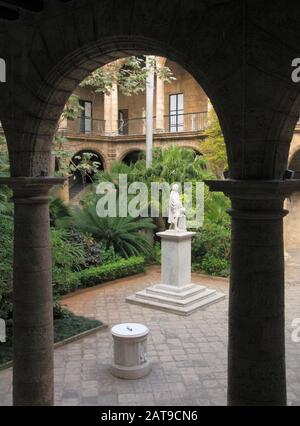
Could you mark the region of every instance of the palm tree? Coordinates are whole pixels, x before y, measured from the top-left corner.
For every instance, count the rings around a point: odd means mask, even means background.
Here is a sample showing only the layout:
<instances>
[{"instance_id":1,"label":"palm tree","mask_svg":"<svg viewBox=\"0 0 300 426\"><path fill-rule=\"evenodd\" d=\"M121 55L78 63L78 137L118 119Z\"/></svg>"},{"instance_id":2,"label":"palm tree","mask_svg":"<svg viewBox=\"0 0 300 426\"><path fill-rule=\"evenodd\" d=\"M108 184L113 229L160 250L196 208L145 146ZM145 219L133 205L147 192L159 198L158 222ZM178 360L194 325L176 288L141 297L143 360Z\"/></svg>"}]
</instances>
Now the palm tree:
<instances>
[{"instance_id":1,"label":"palm tree","mask_svg":"<svg viewBox=\"0 0 300 426\"><path fill-rule=\"evenodd\" d=\"M146 256L151 255L152 247L148 240L141 232L145 230L151 230L155 228L155 226L150 218L139 218L135 219L130 216L124 217L100 217L97 215L95 205L90 205L81 210L77 210L74 214L74 223L77 228L86 233L92 234L96 240L103 241L107 249L113 247L115 252L125 257L144 255Z\"/></svg>"}]
</instances>

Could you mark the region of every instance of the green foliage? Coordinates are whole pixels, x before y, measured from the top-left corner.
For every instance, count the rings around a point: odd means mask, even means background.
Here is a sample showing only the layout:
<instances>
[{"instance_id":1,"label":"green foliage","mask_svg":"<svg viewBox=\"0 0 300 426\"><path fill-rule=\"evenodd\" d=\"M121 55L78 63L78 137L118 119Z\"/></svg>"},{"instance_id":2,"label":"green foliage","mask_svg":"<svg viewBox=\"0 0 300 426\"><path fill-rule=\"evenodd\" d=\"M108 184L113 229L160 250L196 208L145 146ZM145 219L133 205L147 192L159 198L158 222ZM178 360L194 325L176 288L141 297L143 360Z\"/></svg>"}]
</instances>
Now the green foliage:
<instances>
[{"instance_id":1,"label":"green foliage","mask_svg":"<svg viewBox=\"0 0 300 426\"><path fill-rule=\"evenodd\" d=\"M81 288L89 287L100 284L106 281L110 281L119 278L125 277L137 273L144 272L145 268L145 259L142 257L132 257L128 259L119 259L113 262L75 272L69 275L68 283L61 283L55 287L55 292L56 300L60 296L67 294ZM59 304L56 304L56 316L61 316L61 308Z\"/></svg>"},{"instance_id":2,"label":"green foliage","mask_svg":"<svg viewBox=\"0 0 300 426\"><path fill-rule=\"evenodd\" d=\"M76 287L78 283L73 273L75 271L80 269L80 265L84 264L84 251L80 244L68 241L68 236L67 231L63 230L51 229L52 249L52 271L53 289L55 297L62 292L66 293Z\"/></svg>"},{"instance_id":3,"label":"green foliage","mask_svg":"<svg viewBox=\"0 0 300 426\"><path fill-rule=\"evenodd\" d=\"M205 158L194 151L186 148L182 148L172 144L169 148L165 149L158 148L154 149L152 166L147 169L145 160L140 160L129 166L121 162L113 162L110 173L104 172L99 173L99 181L105 181L112 182L118 190L118 179L120 174L127 174L128 184L135 182L142 182L147 185L149 195L151 192L151 183L156 182L160 183L165 182L171 185L176 182L182 184L185 182L190 182L194 185L198 182L208 179L214 178L213 174L207 170L207 166ZM157 206L153 205L151 207L155 209L162 214L162 197L161 197ZM96 195L90 195L82 201L90 204L92 199L95 203ZM149 205L144 207L150 209L150 199L149 200ZM159 223L161 218L157 218L157 224Z\"/></svg>"},{"instance_id":4,"label":"green foliage","mask_svg":"<svg viewBox=\"0 0 300 426\"><path fill-rule=\"evenodd\" d=\"M155 263L160 264L161 264L161 244L158 242L157 241L154 245L153 250L153 256Z\"/></svg>"},{"instance_id":5,"label":"green foliage","mask_svg":"<svg viewBox=\"0 0 300 426\"><path fill-rule=\"evenodd\" d=\"M66 220L67 222L70 217L71 219L71 212L70 207L63 202L60 198L56 197L52 198L49 205L50 217L50 225L53 227L61 227Z\"/></svg>"},{"instance_id":6,"label":"green foliage","mask_svg":"<svg viewBox=\"0 0 300 426\"><path fill-rule=\"evenodd\" d=\"M72 161L70 167L70 171L73 173L77 172L76 171L80 172L82 180L83 186L85 186L87 178L88 175L91 180L92 180L92 176L93 174L97 174L101 165L101 163L92 159L95 157L95 154L89 152L85 152L81 154L76 156L75 156L74 160L78 160L78 162Z\"/></svg>"},{"instance_id":7,"label":"green foliage","mask_svg":"<svg viewBox=\"0 0 300 426\"><path fill-rule=\"evenodd\" d=\"M102 264L113 262L121 258L115 252L113 248L114 247L106 248L102 242L97 242L94 237L90 234L81 232L77 229L73 228L69 228L67 234L68 241L73 244L74 243L78 245L83 248L84 252L84 263L79 266L83 269L88 268L92 266L98 266Z\"/></svg>"},{"instance_id":8,"label":"green foliage","mask_svg":"<svg viewBox=\"0 0 300 426\"><path fill-rule=\"evenodd\" d=\"M7 319L11 318L12 312L12 287L13 253L13 219L4 215L0 214L0 318Z\"/></svg>"},{"instance_id":9,"label":"green foliage","mask_svg":"<svg viewBox=\"0 0 300 426\"><path fill-rule=\"evenodd\" d=\"M84 109L80 104L78 95L72 94L69 98L64 110L63 115L62 113L63 118L70 120L73 120L79 117L82 110L83 111Z\"/></svg>"},{"instance_id":10,"label":"green foliage","mask_svg":"<svg viewBox=\"0 0 300 426\"><path fill-rule=\"evenodd\" d=\"M10 175L10 171L9 160L7 145L6 140L4 136L0 135L0 177L6 177Z\"/></svg>"},{"instance_id":11,"label":"green foliage","mask_svg":"<svg viewBox=\"0 0 300 426\"><path fill-rule=\"evenodd\" d=\"M229 222L227 225L214 223L207 220L202 228L198 230L196 235L193 240L192 249L192 263L203 269L206 273L214 275L227 276L229 275L230 247L230 227Z\"/></svg>"},{"instance_id":12,"label":"green foliage","mask_svg":"<svg viewBox=\"0 0 300 426\"><path fill-rule=\"evenodd\" d=\"M125 217L106 217L102 218L97 215L95 204L91 204L78 211L74 214L74 224L81 232L92 234L97 241L102 241L106 249L113 247L115 252L126 258L130 256L145 255L145 256L151 254L151 246L146 237L140 233L140 231L155 228L155 226L150 218L133 218L129 216Z\"/></svg>"},{"instance_id":13,"label":"green foliage","mask_svg":"<svg viewBox=\"0 0 300 426\"><path fill-rule=\"evenodd\" d=\"M205 158L194 151L190 149L178 147L177 145L170 145L168 149L155 148L153 152L153 159L152 166L147 169L145 160L141 160L130 166L126 166L115 163L113 163L111 177L116 179L116 175L121 171L128 174L131 182L136 181L144 181L150 189L151 182L166 182L170 184L177 182L182 183L189 181L191 182L200 181L207 179L212 178L212 174L208 172Z\"/></svg>"},{"instance_id":14,"label":"green foliage","mask_svg":"<svg viewBox=\"0 0 300 426\"><path fill-rule=\"evenodd\" d=\"M216 257L213 255L208 254L210 253L206 253L203 258L201 264L202 269L209 275L227 277L229 274L229 265L228 260Z\"/></svg>"},{"instance_id":15,"label":"green foliage","mask_svg":"<svg viewBox=\"0 0 300 426\"><path fill-rule=\"evenodd\" d=\"M115 61L96 70L79 85L82 87L89 87L96 93L110 93L114 82L117 82L119 91L126 96L136 95L145 91L146 87L146 81L148 73L151 72L156 73L165 83L169 83L175 79L171 71L168 67L156 67L155 59L151 59L149 62L149 67L147 67L144 59L136 56L133 56L120 60Z\"/></svg>"},{"instance_id":16,"label":"green foliage","mask_svg":"<svg viewBox=\"0 0 300 426\"><path fill-rule=\"evenodd\" d=\"M227 166L227 157L226 148L222 131L219 123L218 118L213 108L209 113L208 120L208 126L206 129L206 133L207 137L201 144L201 149L207 160L209 167L218 178L222 179L223 173Z\"/></svg>"},{"instance_id":17,"label":"green foliage","mask_svg":"<svg viewBox=\"0 0 300 426\"><path fill-rule=\"evenodd\" d=\"M13 203L11 202L12 192L9 188L5 186L0 186L0 215L11 216L13 215ZM6 141L4 136L0 135L0 177L6 177L10 176L10 172L9 159Z\"/></svg>"},{"instance_id":18,"label":"green foliage","mask_svg":"<svg viewBox=\"0 0 300 426\"><path fill-rule=\"evenodd\" d=\"M54 343L59 342L94 328L98 327L102 324L100 321L79 316L75 315L68 311L68 315L65 315L61 318L54 320Z\"/></svg>"},{"instance_id":19,"label":"green foliage","mask_svg":"<svg viewBox=\"0 0 300 426\"><path fill-rule=\"evenodd\" d=\"M93 319L91 319L76 315L66 309L60 309L60 311L56 313L54 321L54 342L56 343L77 335L84 332L100 326L103 322ZM0 365L13 360L13 356L12 339L12 331L10 326L7 330L8 336L7 342L0 345Z\"/></svg>"},{"instance_id":20,"label":"green foliage","mask_svg":"<svg viewBox=\"0 0 300 426\"><path fill-rule=\"evenodd\" d=\"M144 272L145 268L145 261L143 257L132 257L128 259L121 259L115 262L96 267L83 270L75 274L80 281L80 286L87 287L99 284L103 282L108 281L138 273Z\"/></svg>"},{"instance_id":21,"label":"green foliage","mask_svg":"<svg viewBox=\"0 0 300 426\"><path fill-rule=\"evenodd\" d=\"M13 203L11 202L12 192L7 186L1 186L0 189L0 317L6 319L11 318L12 310L12 274L13 252ZM0 177L8 177L10 174L9 159L6 141L4 136L0 136Z\"/></svg>"},{"instance_id":22,"label":"green foliage","mask_svg":"<svg viewBox=\"0 0 300 426\"><path fill-rule=\"evenodd\" d=\"M52 150L52 154L55 158L56 162L56 168L55 175L62 176L66 176L70 173L69 156L69 152L64 148L64 144L68 141L66 137L62 134L60 134L56 133L54 141L53 149Z\"/></svg>"}]
</instances>

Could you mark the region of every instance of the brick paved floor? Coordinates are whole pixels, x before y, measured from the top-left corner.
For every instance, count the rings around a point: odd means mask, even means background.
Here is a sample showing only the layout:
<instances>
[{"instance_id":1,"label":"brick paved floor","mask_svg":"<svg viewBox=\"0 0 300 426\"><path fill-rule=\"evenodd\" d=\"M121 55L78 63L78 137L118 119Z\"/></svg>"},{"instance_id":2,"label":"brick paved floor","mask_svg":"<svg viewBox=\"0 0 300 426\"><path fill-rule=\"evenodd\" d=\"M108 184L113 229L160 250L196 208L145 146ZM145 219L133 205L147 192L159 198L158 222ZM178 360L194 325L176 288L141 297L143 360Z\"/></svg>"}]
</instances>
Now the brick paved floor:
<instances>
[{"instance_id":1,"label":"brick paved floor","mask_svg":"<svg viewBox=\"0 0 300 426\"><path fill-rule=\"evenodd\" d=\"M189 404L200 405L226 405L226 356L227 334L227 312L228 298L188 317L182 317L125 303L125 296L159 281L159 268L151 267L146 274L119 280L84 292L80 292L64 300L65 304L76 313L99 319L111 326L120 322L139 322L147 324L151 331L149 338L149 356L153 362L153 370L147 377L133 381L126 381L112 377L109 371L112 354L112 341L109 328L85 338L55 350L55 405L185 405ZM287 312L287 361L288 393L289 404L300 405L300 343L291 343L291 322L293 318L300 317L300 277L298 282L300 267L290 261L287 270L286 298ZM0 372L0 405L11 405L11 369ZM228 294L228 281L204 278L194 275L192 281L205 284Z\"/></svg>"}]
</instances>

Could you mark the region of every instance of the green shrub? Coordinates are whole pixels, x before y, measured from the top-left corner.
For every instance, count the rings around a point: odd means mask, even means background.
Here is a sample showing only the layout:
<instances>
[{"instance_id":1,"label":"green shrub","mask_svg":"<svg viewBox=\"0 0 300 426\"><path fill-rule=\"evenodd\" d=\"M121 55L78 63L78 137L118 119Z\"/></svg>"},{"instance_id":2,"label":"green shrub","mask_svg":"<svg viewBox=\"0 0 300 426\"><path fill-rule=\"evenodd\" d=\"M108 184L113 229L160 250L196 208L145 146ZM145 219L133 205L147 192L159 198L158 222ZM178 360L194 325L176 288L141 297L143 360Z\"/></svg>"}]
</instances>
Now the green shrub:
<instances>
[{"instance_id":1,"label":"green shrub","mask_svg":"<svg viewBox=\"0 0 300 426\"><path fill-rule=\"evenodd\" d=\"M13 219L8 216L0 215L0 317L4 319L9 319L12 315L12 292L13 250Z\"/></svg>"},{"instance_id":2,"label":"green shrub","mask_svg":"<svg viewBox=\"0 0 300 426\"><path fill-rule=\"evenodd\" d=\"M71 228L66 230L66 236L68 241L82 247L84 256L83 261L84 262L80 265L80 269L83 269L107 263L110 263L120 259L120 256L116 254L113 247L106 248L103 242L97 242L92 235L88 233L84 233L74 228Z\"/></svg>"},{"instance_id":3,"label":"green shrub","mask_svg":"<svg viewBox=\"0 0 300 426\"><path fill-rule=\"evenodd\" d=\"M80 283L74 274L75 271L80 270L80 265L84 264L84 252L82 247L78 244L69 241L67 232L64 230L51 229L52 249L52 275L54 298L55 300L58 295L68 293L75 290Z\"/></svg>"},{"instance_id":4,"label":"green shrub","mask_svg":"<svg viewBox=\"0 0 300 426\"><path fill-rule=\"evenodd\" d=\"M78 316L70 312L65 310L68 314L67 313L61 318L54 320L54 341L55 343L66 339L96 327L98 327L102 324L100 321L83 317L82 316Z\"/></svg>"},{"instance_id":5,"label":"green shrub","mask_svg":"<svg viewBox=\"0 0 300 426\"><path fill-rule=\"evenodd\" d=\"M155 262L156 263L160 265L161 263L161 245L159 241L156 241L153 248L153 258Z\"/></svg>"},{"instance_id":6,"label":"green shrub","mask_svg":"<svg viewBox=\"0 0 300 426\"><path fill-rule=\"evenodd\" d=\"M202 269L207 273L212 275L229 276L230 258L230 224L220 224L212 223L208 221L199 230L194 238L192 245L192 263Z\"/></svg>"},{"instance_id":7,"label":"green shrub","mask_svg":"<svg viewBox=\"0 0 300 426\"><path fill-rule=\"evenodd\" d=\"M229 264L228 260L216 257L207 253L203 258L201 264L201 268L207 273L211 275L227 277L229 274Z\"/></svg>"},{"instance_id":8,"label":"green shrub","mask_svg":"<svg viewBox=\"0 0 300 426\"><path fill-rule=\"evenodd\" d=\"M145 271L145 261L143 257L132 257L128 259L122 259L115 262L84 270L81 271L74 274L80 281L80 287L87 287L99 284L105 281L108 281L138 273Z\"/></svg>"}]
</instances>

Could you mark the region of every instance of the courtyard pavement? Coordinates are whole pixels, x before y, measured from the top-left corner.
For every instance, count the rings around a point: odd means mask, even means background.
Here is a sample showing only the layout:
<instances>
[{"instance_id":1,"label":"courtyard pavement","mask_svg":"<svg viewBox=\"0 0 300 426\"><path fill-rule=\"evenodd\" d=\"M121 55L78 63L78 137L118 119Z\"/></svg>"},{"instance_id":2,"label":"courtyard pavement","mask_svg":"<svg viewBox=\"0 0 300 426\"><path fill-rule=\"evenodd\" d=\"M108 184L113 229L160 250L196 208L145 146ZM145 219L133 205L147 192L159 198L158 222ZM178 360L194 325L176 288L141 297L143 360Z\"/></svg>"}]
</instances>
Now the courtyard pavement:
<instances>
[{"instance_id":1,"label":"courtyard pavement","mask_svg":"<svg viewBox=\"0 0 300 426\"><path fill-rule=\"evenodd\" d=\"M197 312L187 317L183 317L126 303L124 298L143 288L159 282L160 272L159 267L150 267L146 273L105 284L89 290L81 291L65 299L63 303L76 313L101 320L109 326L108 328L55 350L55 405L122 405L126 406L145 405L226 405L226 372L228 284L227 280L206 278L193 274L193 281L226 293L224 300ZM130 381L114 378L109 371L112 355L112 342L110 327L121 322L138 322L146 324L150 329L148 345L148 354L153 362L152 372L146 378ZM300 261L288 259L286 278L286 335L288 398L290 405L300 405L300 343L291 342L291 323L294 318L300 317ZM12 370L8 369L0 372L0 405L11 405Z\"/></svg>"}]
</instances>

